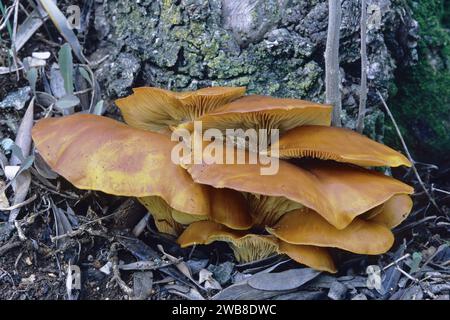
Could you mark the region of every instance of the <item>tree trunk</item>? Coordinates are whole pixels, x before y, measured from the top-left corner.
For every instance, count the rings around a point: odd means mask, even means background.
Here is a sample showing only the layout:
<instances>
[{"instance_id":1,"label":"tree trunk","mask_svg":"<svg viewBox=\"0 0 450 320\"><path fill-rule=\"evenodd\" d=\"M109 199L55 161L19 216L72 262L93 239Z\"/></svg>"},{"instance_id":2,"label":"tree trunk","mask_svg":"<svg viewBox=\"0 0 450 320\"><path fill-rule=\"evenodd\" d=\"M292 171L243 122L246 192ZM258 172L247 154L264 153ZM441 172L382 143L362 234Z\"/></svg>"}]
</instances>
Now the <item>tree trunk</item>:
<instances>
[{"instance_id":1,"label":"tree trunk","mask_svg":"<svg viewBox=\"0 0 450 320\"><path fill-rule=\"evenodd\" d=\"M367 93L367 47L366 49L367 43L366 35L367 27L367 11L366 0L361 0L361 20L360 24L361 28L361 76L360 95L359 108L356 128L359 133L362 133L364 129L364 120L366 111Z\"/></svg>"},{"instance_id":2,"label":"tree trunk","mask_svg":"<svg viewBox=\"0 0 450 320\"><path fill-rule=\"evenodd\" d=\"M333 105L332 124L339 127L341 126L341 102L340 81L339 58L339 42L340 36L341 14L341 5L340 0L329 0L328 27L325 57L325 77L326 103Z\"/></svg>"}]
</instances>

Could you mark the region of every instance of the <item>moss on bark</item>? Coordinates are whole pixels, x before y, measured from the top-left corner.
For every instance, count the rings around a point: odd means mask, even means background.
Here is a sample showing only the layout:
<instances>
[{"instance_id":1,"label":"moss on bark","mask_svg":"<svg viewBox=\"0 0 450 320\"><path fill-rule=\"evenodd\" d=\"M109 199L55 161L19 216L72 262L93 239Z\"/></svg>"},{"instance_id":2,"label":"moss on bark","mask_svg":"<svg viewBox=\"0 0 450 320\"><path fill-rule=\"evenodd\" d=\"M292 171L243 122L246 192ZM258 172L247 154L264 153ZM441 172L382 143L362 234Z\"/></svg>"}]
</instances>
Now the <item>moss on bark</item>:
<instances>
[{"instance_id":1,"label":"moss on bark","mask_svg":"<svg viewBox=\"0 0 450 320\"><path fill-rule=\"evenodd\" d=\"M420 38L418 46L419 62L416 66L408 69L399 69L396 73L396 88L390 92L398 92L390 101L392 111L404 134L405 139L413 151L416 158L425 161L434 161L438 162L450 159L450 34L448 30L450 0L429 0L417 2L410 1L409 4L414 13L414 17L419 22L420 30ZM392 126L387 122L386 137L388 144L393 144L398 140Z\"/></svg>"}]
</instances>

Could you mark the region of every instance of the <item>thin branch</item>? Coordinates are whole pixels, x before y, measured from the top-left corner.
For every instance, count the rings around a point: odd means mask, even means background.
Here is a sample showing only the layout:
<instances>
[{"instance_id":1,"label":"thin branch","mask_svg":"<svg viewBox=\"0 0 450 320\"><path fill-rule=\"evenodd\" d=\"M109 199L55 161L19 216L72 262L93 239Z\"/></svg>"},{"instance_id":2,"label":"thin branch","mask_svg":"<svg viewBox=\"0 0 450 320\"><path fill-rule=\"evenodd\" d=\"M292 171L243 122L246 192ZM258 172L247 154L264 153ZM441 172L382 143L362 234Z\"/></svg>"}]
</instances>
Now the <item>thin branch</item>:
<instances>
[{"instance_id":1,"label":"thin branch","mask_svg":"<svg viewBox=\"0 0 450 320\"><path fill-rule=\"evenodd\" d=\"M412 164L412 168L415 175L419 183L432 204L436 208L439 213L442 213L439 207L434 199L429 192L420 176L413 159L406 144L399 128L397 124L395 119L392 114L384 99L379 91L377 89L377 94L379 97L384 107L394 126L398 136L399 137L404 150L408 158Z\"/></svg>"},{"instance_id":2,"label":"thin branch","mask_svg":"<svg viewBox=\"0 0 450 320\"><path fill-rule=\"evenodd\" d=\"M333 105L333 109L332 122L334 126L341 127L341 102L340 81L339 58L339 43L341 19L341 5L340 0L329 0L328 28L325 55L325 75L326 97L326 103Z\"/></svg>"},{"instance_id":3,"label":"thin branch","mask_svg":"<svg viewBox=\"0 0 450 320\"><path fill-rule=\"evenodd\" d=\"M0 210L5 211L12 211L16 209L20 208L26 205L27 205L35 200L36 200L37 196L35 193L33 196L24 201L8 207L0 207Z\"/></svg>"},{"instance_id":4,"label":"thin branch","mask_svg":"<svg viewBox=\"0 0 450 320\"><path fill-rule=\"evenodd\" d=\"M356 128L359 133L362 133L364 129L364 120L366 111L367 93L368 92L367 85L367 34L366 36L367 28L367 11L366 0L361 0L361 19L360 23L361 35L361 75L359 107L357 122Z\"/></svg>"}]
</instances>

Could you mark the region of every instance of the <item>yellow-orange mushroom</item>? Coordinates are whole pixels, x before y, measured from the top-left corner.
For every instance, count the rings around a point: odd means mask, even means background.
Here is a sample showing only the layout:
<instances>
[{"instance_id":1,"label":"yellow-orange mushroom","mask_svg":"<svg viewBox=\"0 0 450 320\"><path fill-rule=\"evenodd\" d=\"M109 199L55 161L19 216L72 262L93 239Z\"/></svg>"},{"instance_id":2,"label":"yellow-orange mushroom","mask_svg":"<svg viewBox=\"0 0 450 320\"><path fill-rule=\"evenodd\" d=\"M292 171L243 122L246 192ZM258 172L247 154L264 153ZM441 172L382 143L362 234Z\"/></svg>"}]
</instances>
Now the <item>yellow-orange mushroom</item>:
<instances>
[{"instance_id":1,"label":"yellow-orange mushroom","mask_svg":"<svg viewBox=\"0 0 450 320\"><path fill-rule=\"evenodd\" d=\"M368 254L372 255L384 253L389 250L393 243L394 239L392 232L387 227L377 223L363 220L359 218L354 219L353 222L344 229L340 230L331 225L319 215L310 209L305 208L293 211L284 215L275 226L267 228L268 232L280 239L291 244L296 244L338 248L360 254Z\"/></svg>"},{"instance_id":2,"label":"yellow-orange mushroom","mask_svg":"<svg viewBox=\"0 0 450 320\"><path fill-rule=\"evenodd\" d=\"M211 87L189 92L174 92L162 89L151 87L133 88L133 94L124 98L118 99L115 102L120 109L126 123L133 127L148 130L165 133L170 132L170 128L178 125L184 122L196 119L205 113L210 112L223 105L241 96L245 93L245 88L241 87Z\"/></svg>"},{"instance_id":3,"label":"yellow-orange mushroom","mask_svg":"<svg viewBox=\"0 0 450 320\"><path fill-rule=\"evenodd\" d=\"M324 217L327 221L337 228L342 229L348 226L354 218L383 203L396 194L409 194L413 193L413 188L399 181L380 173L357 167L330 162L307 162L299 166L280 160L278 172L273 175L260 175L262 164L208 164L204 163L187 165L188 170L195 182L210 185L216 188L227 188L260 195L286 198L314 210Z\"/></svg>"},{"instance_id":4,"label":"yellow-orange mushroom","mask_svg":"<svg viewBox=\"0 0 450 320\"><path fill-rule=\"evenodd\" d=\"M187 92L176 92L150 87L135 88L131 96L116 100L127 125L105 117L83 114L40 120L33 129L32 134L37 150L50 167L78 188L97 190L116 195L137 197L153 216L158 230L178 237L178 243L183 247L195 244L206 244L216 241L224 241L230 244L238 261L246 262L263 258L275 254L285 254L296 261L319 270L337 272L329 250L337 248L360 254L378 254L386 252L392 245L394 238L390 230L402 222L411 211L413 188L393 178L362 167L411 165L407 158L394 150L347 129L329 127L331 118L331 106L295 99L286 99L252 95L243 97L245 88L216 87ZM220 135L228 129L244 131L248 129L267 129L265 139L269 138L271 128L280 130L281 140L272 142L272 149L279 148L278 158L267 158L271 164L278 163L278 170L272 175L261 174L266 167L259 156L267 156L267 150L244 150L246 164L236 164L238 150L249 149L246 139L227 146L221 163L215 163L213 152L204 154L201 162L193 162L193 154L180 156L181 166L172 160L174 148L181 147L167 135L176 129L188 129L192 134L195 120L202 121L202 130L193 132L196 138L209 128L218 129ZM232 150L235 162L229 165L225 157ZM203 140L200 149L212 151ZM247 161L252 157L258 160L255 164Z\"/></svg>"},{"instance_id":5,"label":"yellow-orange mushroom","mask_svg":"<svg viewBox=\"0 0 450 320\"><path fill-rule=\"evenodd\" d=\"M369 218L370 221L376 222L384 225L391 229L397 226L404 220L407 218L411 211L413 206L413 202L410 196L402 194L400 195L396 195L394 196L382 205L378 213Z\"/></svg>"},{"instance_id":6,"label":"yellow-orange mushroom","mask_svg":"<svg viewBox=\"0 0 450 320\"><path fill-rule=\"evenodd\" d=\"M385 166L396 167L402 165L410 167L411 163L407 158L398 152L390 148L349 129L335 127L319 126L301 126L288 131L278 141L274 143L272 147L279 149L279 158L292 158L311 157L326 160L331 160L353 164L361 166Z\"/></svg>"},{"instance_id":7,"label":"yellow-orange mushroom","mask_svg":"<svg viewBox=\"0 0 450 320\"><path fill-rule=\"evenodd\" d=\"M332 106L296 99L288 99L276 98L268 96L250 95L236 100L198 118L197 121L201 121L203 130L212 128L224 131L227 129L262 129L278 129L282 133L292 128L303 125L330 125ZM193 130L193 124L191 123L187 123L181 127Z\"/></svg>"},{"instance_id":8,"label":"yellow-orange mushroom","mask_svg":"<svg viewBox=\"0 0 450 320\"><path fill-rule=\"evenodd\" d=\"M135 197L160 196L174 209L194 215L208 215L210 208L208 189L204 186L195 183L185 170L171 161L171 151L175 144L167 137L160 134L133 128L114 120L100 116L84 114L76 114L60 118L49 118L40 120L33 128L32 135L36 147L40 154L53 170L65 178L79 189L99 190L109 194Z\"/></svg>"}]
</instances>

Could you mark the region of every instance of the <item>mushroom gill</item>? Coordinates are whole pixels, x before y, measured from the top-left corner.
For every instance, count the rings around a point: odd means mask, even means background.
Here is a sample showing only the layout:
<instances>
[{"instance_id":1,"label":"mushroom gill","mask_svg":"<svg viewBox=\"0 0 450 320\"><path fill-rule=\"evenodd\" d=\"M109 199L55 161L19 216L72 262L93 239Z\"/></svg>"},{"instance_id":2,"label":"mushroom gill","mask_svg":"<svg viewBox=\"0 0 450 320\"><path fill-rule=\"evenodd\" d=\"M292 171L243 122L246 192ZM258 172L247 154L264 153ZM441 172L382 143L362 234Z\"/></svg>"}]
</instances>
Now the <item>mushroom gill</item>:
<instances>
[{"instance_id":1,"label":"mushroom gill","mask_svg":"<svg viewBox=\"0 0 450 320\"><path fill-rule=\"evenodd\" d=\"M278 149L279 158L293 158L310 157L325 160L331 160L363 166L385 166L396 167L402 165L410 167L411 163L407 158L400 153L388 147L349 129L343 128L323 126L310 126L308 125L295 128L285 133L272 147Z\"/></svg>"},{"instance_id":2,"label":"mushroom gill","mask_svg":"<svg viewBox=\"0 0 450 320\"><path fill-rule=\"evenodd\" d=\"M196 91L182 92L174 92L162 89L151 87L133 88L133 94L124 98L118 99L115 102L120 109L126 123L133 127L157 132L168 133L171 127L175 127L181 123L192 120L194 120L202 115L238 98L245 93L245 88L241 87L214 87L201 89Z\"/></svg>"},{"instance_id":3,"label":"mushroom gill","mask_svg":"<svg viewBox=\"0 0 450 320\"><path fill-rule=\"evenodd\" d=\"M179 235L184 229L182 225L173 218L173 210L160 196L150 196L138 198L139 202L141 202L149 212L152 215L155 225L159 232L169 234L175 236Z\"/></svg>"},{"instance_id":4,"label":"mushroom gill","mask_svg":"<svg viewBox=\"0 0 450 320\"><path fill-rule=\"evenodd\" d=\"M302 208L304 206L302 204L295 202L284 197L266 196L258 194L248 193L244 193L244 195L248 201L250 214L253 219L254 226L263 229L267 226L274 225L284 214L293 210Z\"/></svg>"},{"instance_id":5,"label":"mushroom gill","mask_svg":"<svg viewBox=\"0 0 450 320\"><path fill-rule=\"evenodd\" d=\"M180 236L177 241L181 247L187 247L192 245L201 244L205 245L217 241L228 242L237 260L242 263L254 261L266 258L275 254L285 254L294 260L300 263L316 269L333 273L337 271L331 256L326 248L300 245L295 245L284 242L272 236L253 234L242 231L238 231L230 229L220 224L209 221L192 222Z\"/></svg>"},{"instance_id":6,"label":"mushroom gill","mask_svg":"<svg viewBox=\"0 0 450 320\"><path fill-rule=\"evenodd\" d=\"M330 125L331 119L331 106L297 99L290 99L276 98L268 96L248 95L224 105L210 113L206 113L196 120L201 121L203 131L212 128L220 130L225 133L227 129L240 129L244 130L251 129L265 129L269 138L272 129L277 129L282 133L294 127L305 125ZM192 131L194 127L192 122L188 122L179 126Z\"/></svg>"}]
</instances>

